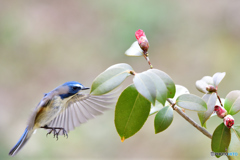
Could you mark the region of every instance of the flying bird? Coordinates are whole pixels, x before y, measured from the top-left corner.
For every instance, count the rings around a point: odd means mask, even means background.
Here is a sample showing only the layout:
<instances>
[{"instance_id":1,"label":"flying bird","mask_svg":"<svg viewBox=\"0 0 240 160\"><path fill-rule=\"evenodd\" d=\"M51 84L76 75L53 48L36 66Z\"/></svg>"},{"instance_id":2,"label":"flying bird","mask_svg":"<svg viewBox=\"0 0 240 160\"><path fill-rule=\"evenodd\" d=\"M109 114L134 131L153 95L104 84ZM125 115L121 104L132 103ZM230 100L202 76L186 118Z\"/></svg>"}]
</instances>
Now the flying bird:
<instances>
[{"instance_id":1,"label":"flying bird","mask_svg":"<svg viewBox=\"0 0 240 160\"><path fill-rule=\"evenodd\" d=\"M76 127L83 123L88 122L86 121L93 118L97 115L102 114L104 110L109 109L106 105L112 104L112 98L113 100L112 94L97 96L94 95L81 93L80 91L90 89L85 87L80 83L75 81L67 82L51 91L48 93L46 93L33 112L28 121L27 126L23 134L15 146L10 150L9 155L14 156L19 152L29 139L35 130L39 128L43 128L48 130L47 135L53 133L54 137L58 139L58 135L68 136L68 132L72 130Z\"/></svg>"}]
</instances>

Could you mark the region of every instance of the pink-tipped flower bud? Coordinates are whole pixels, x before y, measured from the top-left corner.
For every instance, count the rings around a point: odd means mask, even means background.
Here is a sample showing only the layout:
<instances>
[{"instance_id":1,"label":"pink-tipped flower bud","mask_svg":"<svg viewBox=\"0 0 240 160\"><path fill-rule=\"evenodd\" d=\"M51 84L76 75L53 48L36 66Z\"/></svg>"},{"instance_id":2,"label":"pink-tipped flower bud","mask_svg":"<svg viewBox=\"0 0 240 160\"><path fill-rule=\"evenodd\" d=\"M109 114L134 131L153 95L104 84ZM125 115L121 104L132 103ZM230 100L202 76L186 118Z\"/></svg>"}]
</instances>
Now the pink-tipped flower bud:
<instances>
[{"instance_id":1,"label":"pink-tipped flower bud","mask_svg":"<svg viewBox=\"0 0 240 160\"><path fill-rule=\"evenodd\" d=\"M135 34L137 40L141 39L139 38L143 36L146 37L145 32L144 34L143 30L140 29L136 31Z\"/></svg>"},{"instance_id":2,"label":"pink-tipped flower bud","mask_svg":"<svg viewBox=\"0 0 240 160\"><path fill-rule=\"evenodd\" d=\"M140 39L138 41L140 48L145 52L143 53L147 53L149 47L149 43L146 37L140 37Z\"/></svg>"},{"instance_id":3,"label":"pink-tipped flower bud","mask_svg":"<svg viewBox=\"0 0 240 160\"><path fill-rule=\"evenodd\" d=\"M230 115L228 115L224 117L224 125L229 128L231 128L234 124L234 118Z\"/></svg>"},{"instance_id":4,"label":"pink-tipped flower bud","mask_svg":"<svg viewBox=\"0 0 240 160\"><path fill-rule=\"evenodd\" d=\"M223 118L227 115L227 111L222 107L217 105L214 107L214 112L215 110L217 115L219 118Z\"/></svg>"},{"instance_id":5,"label":"pink-tipped flower bud","mask_svg":"<svg viewBox=\"0 0 240 160\"><path fill-rule=\"evenodd\" d=\"M206 90L209 92L216 92L217 90L214 86L210 85L206 87Z\"/></svg>"},{"instance_id":6,"label":"pink-tipped flower bud","mask_svg":"<svg viewBox=\"0 0 240 160\"><path fill-rule=\"evenodd\" d=\"M144 52L144 54L146 54L148 50L149 46L149 43L145 34L143 31L143 30L140 29L136 31L135 34L137 40L140 47Z\"/></svg>"}]
</instances>

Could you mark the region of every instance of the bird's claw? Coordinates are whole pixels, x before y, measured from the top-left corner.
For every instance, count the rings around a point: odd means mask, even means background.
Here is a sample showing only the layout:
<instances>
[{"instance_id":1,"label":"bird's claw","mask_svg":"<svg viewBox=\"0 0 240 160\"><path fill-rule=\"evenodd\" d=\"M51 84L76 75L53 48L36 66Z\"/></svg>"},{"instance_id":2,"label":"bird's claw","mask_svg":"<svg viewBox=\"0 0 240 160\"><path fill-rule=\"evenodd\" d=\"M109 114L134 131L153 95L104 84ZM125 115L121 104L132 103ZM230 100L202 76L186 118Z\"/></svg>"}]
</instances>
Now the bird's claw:
<instances>
[{"instance_id":1,"label":"bird's claw","mask_svg":"<svg viewBox=\"0 0 240 160\"><path fill-rule=\"evenodd\" d=\"M62 131L65 138L65 135L68 139L68 134L66 130L64 128L58 127L51 127L45 126L40 128L49 129L51 130L46 134L47 137L49 133L50 135L53 131L53 133L54 139L56 135L56 140L58 140L58 136L61 131Z\"/></svg>"}]
</instances>

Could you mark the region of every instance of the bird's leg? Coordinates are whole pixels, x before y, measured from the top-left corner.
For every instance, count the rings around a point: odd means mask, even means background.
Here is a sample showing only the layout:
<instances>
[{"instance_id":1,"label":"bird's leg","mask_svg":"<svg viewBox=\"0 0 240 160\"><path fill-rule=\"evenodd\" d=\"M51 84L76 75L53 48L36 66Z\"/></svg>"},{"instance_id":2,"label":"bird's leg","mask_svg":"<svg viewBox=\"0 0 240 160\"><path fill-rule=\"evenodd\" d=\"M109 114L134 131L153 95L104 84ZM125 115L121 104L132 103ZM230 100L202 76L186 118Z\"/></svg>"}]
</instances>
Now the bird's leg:
<instances>
[{"instance_id":1,"label":"bird's leg","mask_svg":"<svg viewBox=\"0 0 240 160\"><path fill-rule=\"evenodd\" d=\"M55 135L57 140L58 140L58 136L61 130L63 131L64 138L66 135L68 139L68 135L67 132L64 128L58 127L49 127L46 125L42 127L39 128L50 129L50 130L46 135L47 137L47 135L52 133L53 131L54 137L55 139Z\"/></svg>"}]
</instances>

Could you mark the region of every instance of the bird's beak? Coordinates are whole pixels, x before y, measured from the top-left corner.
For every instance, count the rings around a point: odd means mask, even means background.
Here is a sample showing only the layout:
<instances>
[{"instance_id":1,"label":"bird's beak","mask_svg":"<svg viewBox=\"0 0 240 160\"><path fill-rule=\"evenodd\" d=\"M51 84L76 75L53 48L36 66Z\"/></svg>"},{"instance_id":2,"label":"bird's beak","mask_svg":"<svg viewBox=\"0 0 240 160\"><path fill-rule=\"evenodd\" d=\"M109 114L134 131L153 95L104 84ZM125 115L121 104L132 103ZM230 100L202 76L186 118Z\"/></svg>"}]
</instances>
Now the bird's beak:
<instances>
[{"instance_id":1,"label":"bird's beak","mask_svg":"<svg viewBox=\"0 0 240 160\"><path fill-rule=\"evenodd\" d=\"M91 88L85 87L80 90L86 90Z\"/></svg>"}]
</instances>

